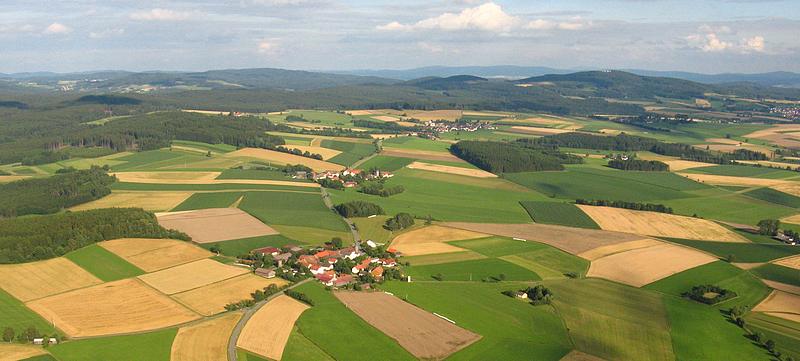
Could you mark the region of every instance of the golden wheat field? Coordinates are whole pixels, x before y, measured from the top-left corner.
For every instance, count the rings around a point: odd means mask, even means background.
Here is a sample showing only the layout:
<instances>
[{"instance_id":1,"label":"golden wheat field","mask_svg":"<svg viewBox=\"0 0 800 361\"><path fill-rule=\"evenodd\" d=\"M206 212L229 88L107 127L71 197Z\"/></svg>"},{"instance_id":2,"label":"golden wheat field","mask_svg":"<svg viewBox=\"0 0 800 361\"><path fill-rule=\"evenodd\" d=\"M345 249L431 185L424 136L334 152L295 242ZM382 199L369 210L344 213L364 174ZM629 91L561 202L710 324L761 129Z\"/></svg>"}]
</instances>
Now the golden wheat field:
<instances>
[{"instance_id":1,"label":"golden wheat field","mask_svg":"<svg viewBox=\"0 0 800 361\"><path fill-rule=\"evenodd\" d=\"M242 331L237 343L237 346L250 352L275 360L280 360L291 332L297 319L309 306L285 295L281 295L271 300L257 311L247 323Z\"/></svg>"},{"instance_id":2,"label":"golden wheat field","mask_svg":"<svg viewBox=\"0 0 800 361\"><path fill-rule=\"evenodd\" d=\"M189 242L169 239L157 239L123 238L98 243L100 246L112 252L145 271L150 272L194 261L205 258L211 257L212 253Z\"/></svg>"},{"instance_id":3,"label":"golden wheat field","mask_svg":"<svg viewBox=\"0 0 800 361\"><path fill-rule=\"evenodd\" d=\"M102 281L96 277L66 258L55 258L47 260L21 264L5 265L0 265L0 288L22 301L27 301L71 290L101 283Z\"/></svg>"},{"instance_id":4,"label":"golden wheat field","mask_svg":"<svg viewBox=\"0 0 800 361\"><path fill-rule=\"evenodd\" d=\"M241 317L241 312L233 312L223 316L205 321L197 324L180 328L172 344L170 361L212 361L227 360L227 350L228 340L235 326Z\"/></svg>"}]
</instances>

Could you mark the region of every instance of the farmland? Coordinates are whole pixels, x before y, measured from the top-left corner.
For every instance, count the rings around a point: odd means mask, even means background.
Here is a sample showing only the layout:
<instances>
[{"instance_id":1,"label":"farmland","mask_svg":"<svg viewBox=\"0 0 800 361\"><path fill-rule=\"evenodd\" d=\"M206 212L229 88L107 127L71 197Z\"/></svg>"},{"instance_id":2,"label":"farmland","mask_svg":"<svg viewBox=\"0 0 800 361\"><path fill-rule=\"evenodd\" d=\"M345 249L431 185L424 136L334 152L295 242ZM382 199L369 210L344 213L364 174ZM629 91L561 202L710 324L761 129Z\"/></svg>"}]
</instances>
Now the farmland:
<instances>
[{"instance_id":1,"label":"farmland","mask_svg":"<svg viewBox=\"0 0 800 361\"><path fill-rule=\"evenodd\" d=\"M601 229L595 222L580 209L574 205L565 203L528 201L521 203L535 223L551 224L574 227L597 229Z\"/></svg>"},{"instance_id":2,"label":"farmland","mask_svg":"<svg viewBox=\"0 0 800 361\"><path fill-rule=\"evenodd\" d=\"M65 257L91 273L98 278L105 282L113 281L136 276L145 273L141 269L129 263L120 257L97 245L94 244L69 253Z\"/></svg>"}]
</instances>

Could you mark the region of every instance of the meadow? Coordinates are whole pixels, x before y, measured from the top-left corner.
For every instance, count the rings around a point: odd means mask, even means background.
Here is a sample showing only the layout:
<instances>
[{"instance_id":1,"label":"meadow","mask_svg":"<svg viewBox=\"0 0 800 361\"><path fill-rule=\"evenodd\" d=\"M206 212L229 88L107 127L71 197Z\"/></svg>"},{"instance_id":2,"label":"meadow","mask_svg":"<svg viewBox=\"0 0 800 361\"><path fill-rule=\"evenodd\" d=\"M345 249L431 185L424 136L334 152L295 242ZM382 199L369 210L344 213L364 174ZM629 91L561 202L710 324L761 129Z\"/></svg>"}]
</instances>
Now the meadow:
<instances>
[{"instance_id":1,"label":"meadow","mask_svg":"<svg viewBox=\"0 0 800 361\"><path fill-rule=\"evenodd\" d=\"M528 213L533 221L537 223L561 225L565 226L595 229L601 228L587 215L580 209L573 204L568 203L533 201L520 202Z\"/></svg>"},{"instance_id":2,"label":"meadow","mask_svg":"<svg viewBox=\"0 0 800 361\"><path fill-rule=\"evenodd\" d=\"M732 254L735 262L751 263L758 262L767 262L779 258L800 254L800 247L796 247L782 244L775 242L769 244L763 243L736 243L692 240L665 238L668 241L681 244L711 253L721 258L726 258Z\"/></svg>"},{"instance_id":3,"label":"meadow","mask_svg":"<svg viewBox=\"0 0 800 361\"><path fill-rule=\"evenodd\" d=\"M245 195L243 192L212 192L210 193L196 193L174 208L170 211L183 211L196 210L208 208L224 208L229 207Z\"/></svg>"},{"instance_id":4,"label":"meadow","mask_svg":"<svg viewBox=\"0 0 800 361\"><path fill-rule=\"evenodd\" d=\"M343 152L328 160L331 162L347 166L350 166L360 160L376 152L376 147L372 144L356 143L326 139L321 142L321 146L327 148L337 150Z\"/></svg>"},{"instance_id":5,"label":"meadow","mask_svg":"<svg viewBox=\"0 0 800 361\"><path fill-rule=\"evenodd\" d=\"M406 274L419 281L429 281L433 280L440 275L444 281L475 281L475 282L499 280L518 281L536 281L542 279L537 274L530 270L500 259L492 258L428 265L410 266L405 269Z\"/></svg>"},{"instance_id":6,"label":"meadow","mask_svg":"<svg viewBox=\"0 0 800 361\"><path fill-rule=\"evenodd\" d=\"M747 315L745 318L747 320L748 328L755 332L760 332L764 334L766 338L774 340L778 346L776 348L786 356L793 357L795 360L800 359L800 323L794 322L780 318L775 317L759 312L754 312Z\"/></svg>"},{"instance_id":7,"label":"meadow","mask_svg":"<svg viewBox=\"0 0 800 361\"><path fill-rule=\"evenodd\" d=\"M68 253L64 256L103 281L108 282L137 276L145 273L144 271L126 261L120 257L96 244L90 245Z\"/></svg>"},{"instance_id":8,"label":"meadow","mask_svg":"<svg viewBox=\"0 0 800 361\"><path fill-rule=\"evenodd\" d=\"M369 170L375 168L385 171L389 171L392 172L400 169L413 162L413 160L408 158L393 157L389 156L382 155L378 155L361 164L360 168L365 170Z\"/></svg>"},{"instance_id":9,"label":"meadow","mask_svg":"<svg viewBox=\"0 0 800 361\"><path fill-rule=\"evenodd\" d=\"M265 180L279 180L286 181L307 182L311 182L311 180L303 179L294 179L292 178L282 171L265 169L226 169L221 172L221 175L215 179L242 179Z\"/></svg>"},{"instance_id":10,"label":"meadow","mask_svg":"<svg viewBox=\"0 0 800 361\"><path fill-rule=\"evenodd\" d=\"M797 172L774 168L736 165L716 165L714 166L695 168L685 171L689 173L699 173L726 176L746 177L772 179L784 179L799 176Z\"/></svg>"},{"instance_id":11,"label":"meadow","mask_svg":"<svg viewBox=\"0 0 800 361\"><path fill-rule=\"evenodd\" d=\"M800 286L800 272L796 269L769 263L755 268L751 270L752 273L764 279L765 279L795 286Z\"/></svg>"},{"instance_id":12,"label":"meadow","mask_svg":"<svg viewBox=\"0 0 800 361\"><path fill-rule=\"evenodd\" d=\"M48 347L48 351L60 360L81 361L107 360L112 361L138 361L142 360L163 361L170 361L172 343L177 333L177 329L168 329L148 333L77 340Z\"/></svg>"},{"instance_id":13,"label":"meadow","mask_svg":"<svg viewBox=\"0 0 800 361\"><path fill-rule=\"evenodd\" d=\"M8 327L14 328L15 332L20 332L28 327L33 326L41 332L52 334L56 332L51 323L46 321L37 314L29 309L21 302L0 288L0 308L4 311L0 313L0 329L4 329Z\"/></svg>"},{"instance_id":14,"label":"meadow","mask_svg":"<svg viewBox=\"0 0 800 361\"><path fill-rule=\"evenodd\" d=\"M449 153L449 149L450 143L415 137L395 137L393 138L389 138L383 141L383 146L387 148L391 148L426 151L439 152L444 152Z\"/></svg>"},{"instance_id":15,"label":"meadow","mask_svg":"<svg viewBox=\"0 0 800 361\"><path fill-rule=\"evenodd\" d=\"M800 197L799 197L786 193L769 188L758 188L756 189L744 192L743 194L747 196L775 204L793 208L800 208Z\"/></svg>"}]
</instances>

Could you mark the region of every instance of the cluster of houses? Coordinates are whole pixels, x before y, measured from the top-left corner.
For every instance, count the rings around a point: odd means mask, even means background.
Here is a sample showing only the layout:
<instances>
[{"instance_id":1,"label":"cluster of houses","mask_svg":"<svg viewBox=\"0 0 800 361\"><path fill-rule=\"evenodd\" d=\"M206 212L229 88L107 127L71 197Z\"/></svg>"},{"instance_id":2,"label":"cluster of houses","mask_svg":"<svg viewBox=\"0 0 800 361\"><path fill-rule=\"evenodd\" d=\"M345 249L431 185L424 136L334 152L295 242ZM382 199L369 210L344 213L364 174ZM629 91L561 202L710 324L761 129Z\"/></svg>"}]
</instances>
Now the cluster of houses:
<instances>
[{"instance_id":1,"label":"cluster of houses","mask_svg":"<svg viewBox=\"0 0 800 361\"><path fill-rule=\"evenodd\" d=\"M339 249L326 248L307 250L294 245L288 245L281 248L271 247L258 248L251 251L251 255L258 257L270 256L273 261L272 266L257 267L254 274L266 278L271 278L288 273L293 276L300 274L313 277L325 285L333 287L341 287L359 282L362 277L368 274L372 280L378 281L383 280L385 269L396 267L398 263L394 258L387 258L371 257L356 247L347 247ZM355 265L346 269L335 266L340 262L347 262ZM239 260L241 264L253 265L255 261L249 260ZM378 245L372 241L368 241L367 246L375 249ZM389 248L388 253L394 254L394 250Z\"/></svg>"},{"instance_id":2,"label":"cluster of houses","mask_svg":"<svg viewBox=\"0 0 800 361\"><path fill-rule=\"evenodd\" d=\"M352 188L358 185L359 180L369 180L390 178L394 176L391 172L383 171L377 169L371 172L367 172L360 169L346 169L341 171L325 171L317 173L312 173L311 176L315 181L324 181L322 180L337 181L343 183L345 188ZM305 172L299 172L293 178L307 178L308 174Z\"/></svg>"},{"instance_id":3,"label":"cluster of houses","mask_svg":"<svg viewBox=\"0 0 800 361\"><path fill-rule=\"evenodd\" d=\"M774 107L770 109L770 113L777 114L785 118L794 120L796 119L800 119L800 107Z\"/></svg>"},{"instance_id":4,"label":"cluster of houses","mask_svg":"<svg viewBox=\"0 0 800 361\"><path fill-rule=\"evenodd\" d=\"M481 129L495 129L497 128L489 123L481 122L462 122L440 121L428 121L424 123L425 127L434 132L437 133L453 132L458 131L474 132Z\"/></svg>"}]
</instances>

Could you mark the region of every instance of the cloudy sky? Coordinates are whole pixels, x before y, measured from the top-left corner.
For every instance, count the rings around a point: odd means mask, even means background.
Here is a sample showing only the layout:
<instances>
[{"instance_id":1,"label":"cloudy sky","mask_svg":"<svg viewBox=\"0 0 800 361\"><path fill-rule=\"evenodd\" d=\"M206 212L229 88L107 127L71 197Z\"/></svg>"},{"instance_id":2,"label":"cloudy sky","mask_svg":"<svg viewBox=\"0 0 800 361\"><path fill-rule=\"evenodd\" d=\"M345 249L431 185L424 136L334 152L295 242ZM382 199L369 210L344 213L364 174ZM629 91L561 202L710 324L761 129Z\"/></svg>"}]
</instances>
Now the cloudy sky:
<instances>
[{"instance_id":1,"label":"cloudy sky","mask_svg":"<svg viewBox=\"0 0 800 361\"><path fill-rule=\"evenodd\" d=\"M195 0L191 1L139 0L3 0L0 4L0 72L47 71L67 72L105 69L144 70L196 70L261 67L327 70L360 69L396 69L435 65L523 65L565 68L629 68L706 72L759 72L781 70L800 72L800 0L529 0L525 1L427 0L364 1L322 0Z\"/></svg>"}]
</instances>

